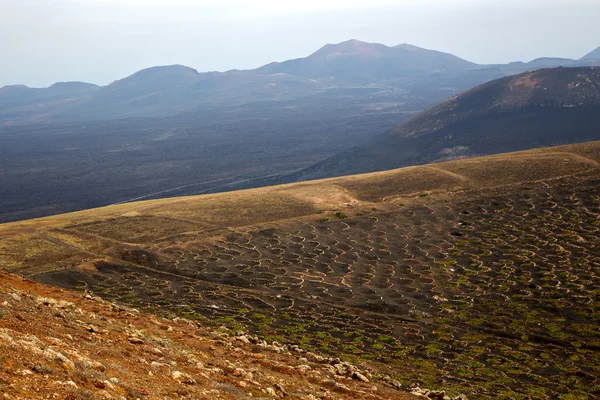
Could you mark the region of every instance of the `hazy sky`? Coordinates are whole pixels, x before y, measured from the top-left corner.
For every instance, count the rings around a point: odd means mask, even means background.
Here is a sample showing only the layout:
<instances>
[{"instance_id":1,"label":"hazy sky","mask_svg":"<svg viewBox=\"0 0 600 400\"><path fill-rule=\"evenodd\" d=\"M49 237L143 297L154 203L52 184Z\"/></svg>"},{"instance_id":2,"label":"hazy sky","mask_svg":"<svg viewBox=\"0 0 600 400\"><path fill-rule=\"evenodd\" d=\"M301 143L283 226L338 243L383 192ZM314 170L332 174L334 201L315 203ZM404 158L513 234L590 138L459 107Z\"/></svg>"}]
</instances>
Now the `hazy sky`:
<instances>
[{"instance_id":1,"label":"hazy sky","mask_svg":"<svg viewBox=\"0 0 600 400\"><path fill-rule=\"evenodd\" d=\"M149 66L175 64L184 64L200 71L254 68L269 62L307 56L325 44L354 39L391 45L407 43L452 53L468 60L480 63L501 63L518 60L526 61L543 56L578 58L600 45L600 0L303 0L299 1L273 0L236 1L216 0L0 0L0 86L17 83L37 87L47 86L57 81L80 80L103 85Z\"/></svg>"}]
</instances>

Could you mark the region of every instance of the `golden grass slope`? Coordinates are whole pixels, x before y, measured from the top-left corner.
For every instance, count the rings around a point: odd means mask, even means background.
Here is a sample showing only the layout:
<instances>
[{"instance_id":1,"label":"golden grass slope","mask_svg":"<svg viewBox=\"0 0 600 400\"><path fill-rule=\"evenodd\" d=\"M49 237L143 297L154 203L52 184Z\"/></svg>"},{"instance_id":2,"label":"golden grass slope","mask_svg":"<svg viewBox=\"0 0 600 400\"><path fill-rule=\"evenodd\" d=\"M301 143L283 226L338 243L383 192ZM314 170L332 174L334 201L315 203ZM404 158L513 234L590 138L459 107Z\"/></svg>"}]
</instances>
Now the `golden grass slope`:
<instances>
[{"instance_id":1,"label":"golden grass slope","mask_svg":"<svg viewBox=\"0 0 600 400\"><path fill-rule=\"evenodd\" d=\"M386 208L408 203L421 193L444 193L449 196L466 191L554 178L597 170L600 166L600 141L579 144L538 149L365 174L225 193L135 202L0 225L0 267L8 271L21 271L30 267L35 269L54 268L106 257L111 247L119 243L134 244L151 243L188 232L200 232L307 217L342 209ZM65 229L77 225L77 230Z\"/></svg>"}]
</instances>

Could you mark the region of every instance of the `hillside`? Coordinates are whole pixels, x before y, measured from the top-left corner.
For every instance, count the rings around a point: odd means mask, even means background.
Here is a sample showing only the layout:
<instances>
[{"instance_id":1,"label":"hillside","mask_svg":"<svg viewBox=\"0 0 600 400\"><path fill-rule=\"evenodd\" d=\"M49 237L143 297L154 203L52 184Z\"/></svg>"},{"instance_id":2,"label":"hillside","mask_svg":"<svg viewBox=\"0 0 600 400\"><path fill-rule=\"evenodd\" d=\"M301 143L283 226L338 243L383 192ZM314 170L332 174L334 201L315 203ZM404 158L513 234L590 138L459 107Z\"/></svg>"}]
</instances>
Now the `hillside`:
<instances>
[{"instance_id":1,"label":"hillside","mask_svg":"<svg viewBox=\"0 0 600 400\"><path fill-rule=\"evenodd\" d=\"M538 147L600 139L600 132L597 128L600 123L600 69L592 68L563 68L538 70L495 80L453 97L411 118L392 129L360 145L299 172L280 177L278 183L368 172L474 156L514 151Z\"/></svg>"},{"instance_id":2,"label":"hillside","mask_svg":"<svg viewBox=\"0 0 600 400\"><path fill-rule=\"evenodd\" d=\"M347 376L335 374L335 365L345 366L341 361L282 345L268 343L240 333L234 335L226 329L210 330L182 318L168 319L142 313L138 310L104 301L89 294L72 292L37 284L13 275L0 274L0 356L2 360L0 375L0 390L6 398L30 399L57 398L80 400L111 399L161 399L165 398L206 399L288 398L293 399L415 399L419 397L396 390L391 384L367 382L372 375L365 367L354 367Z\"/></svg>"},{"instance_id":3,"label":"hillside","mask_svg":"<svg viewBox=\"0 0 600 400\"><path fill-rule=\"evenodd\" d=\"M4 271L65 289L88 291L108 301L151 312L167 318L182 317L212 330L224 325L234 332L239 331L363 365L369 370L371 382L383 387L396 380L405 388L412 385L445 390L454 397L464 392L470 399L589 398L598 390L600 336L597 331L599 278L597 274L600 218L599 187L600 141L398 169L390 171L219 194L137 202L26 221L0 225L0 258ZM327 370L344 375L350 370L343 366ZM383 388L364 396L384 395ZM93 324L107 330L98 317ZM206 366L205 355L195 356ZM340 398L357 398L341 393Z\"/></svg>"},{"instance_id":4,"label":"hillside","mask_svg":"<svg viewBox=\"0 0 600 400\"><path fill-rule=\"evenodd\" d=\"M502 115L477 108L477 101L471 101L478 114L447 127L448 137L440 140L434 133L413 139L381 134L420 112L479 83L505 74L502 69L492 68L444 71L411 78L401 77L338 86L316 79L283 73L260 75L239 71L223 73L198 73L190 68L175 65L148 69L102 88L74 83L61 84L49 89L55 92L83 90L81 95L59 95L50 100L0 108L0 122L5 115L8 120L0 123L0 187L7 187L0 199L0 223L120 203L124 201L196 194L260 186L376 170L461 157L586 140L597 138L597 130L588 131L595 122L596 112L580 106L592 100L582 90L586 85L554 94L577 101L576 96L584 96L575 107L562 107L556 112L553 103L520 114ZM506 95L502 85L507 79L490 85L475 96ZM401 44L404 51L438 57L438 53ZM528 132L506 145L504 131L518 133L520 128ZM507 101L528 102L526 84L520 100L510 97ZM492 136L475 142L469 138L482 135L475 128ZM1 89L7 92L37 90L21 87ZM529 68L524 64L513 68ZM415 117L415 122L427 124Z\"/></svg>"}]
</instances>

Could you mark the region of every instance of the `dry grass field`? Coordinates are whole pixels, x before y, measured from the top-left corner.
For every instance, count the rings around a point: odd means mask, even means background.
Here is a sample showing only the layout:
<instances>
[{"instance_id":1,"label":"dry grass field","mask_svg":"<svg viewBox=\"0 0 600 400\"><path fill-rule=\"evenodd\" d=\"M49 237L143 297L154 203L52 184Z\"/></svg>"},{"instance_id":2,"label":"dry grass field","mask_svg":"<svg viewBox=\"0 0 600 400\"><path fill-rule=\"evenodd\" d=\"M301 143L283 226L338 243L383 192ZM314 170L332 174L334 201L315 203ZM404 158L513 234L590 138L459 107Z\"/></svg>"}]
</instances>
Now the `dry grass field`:
<instances>
[{"instance_id":1,"label":"dry grass field","mask_svg":"<svg viewBox=\"0 0 600 400\"><path fill-rule=\"evenodd\" d=\"M465 392L471 399L594 399L600 397L600 276L600 141L367 174L228 193L130 203L33 220L0 225L0 265L5 271L64 288L90 291L106 299L170 317L184 317L202 325L249 331L265 339L295 344L357 363L367 361L406 386L417 384L430 388L442 388L454 395Z\"/></svg>"}]
</instances>

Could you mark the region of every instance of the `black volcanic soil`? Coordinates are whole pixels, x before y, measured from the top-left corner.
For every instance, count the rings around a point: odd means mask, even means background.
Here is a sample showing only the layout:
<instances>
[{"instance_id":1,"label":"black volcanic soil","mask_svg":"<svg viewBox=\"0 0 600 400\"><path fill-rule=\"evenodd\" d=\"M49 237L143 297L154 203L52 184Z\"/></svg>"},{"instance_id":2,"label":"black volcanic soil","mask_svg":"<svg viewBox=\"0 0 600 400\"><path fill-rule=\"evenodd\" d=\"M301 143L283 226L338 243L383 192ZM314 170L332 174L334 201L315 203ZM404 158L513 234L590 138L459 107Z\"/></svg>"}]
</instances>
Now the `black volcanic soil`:
<instances>
[{"instance_id":1,"label":"black volcanic soil","mask_svg":"<svg viewBox=\"0 0 600 400\"><path fill-rule=\"evenodd\" d=\"M321 222L305 218L200 235L183 235L148 246L134 245L120 254L123 262L103 261L90 268L73 268L35 274L35 280L65 287L90 290L102 297L167 315L186 317L207 324L251 331L269 339L295 343L352 360L372 360L384 362L382 369L395 375L400 381L447 389L452 393L467 393L470 398L524 399L531 398L594 398L600 387L600 335L598 331L600 244L600 180L596 171L569 177L451 195L419 194L411 204L385 212L369 209L342 219L331 215L329 221ZM84 232L93 232L94 225L87 224Z\"/></svg>"}]
</instances>

